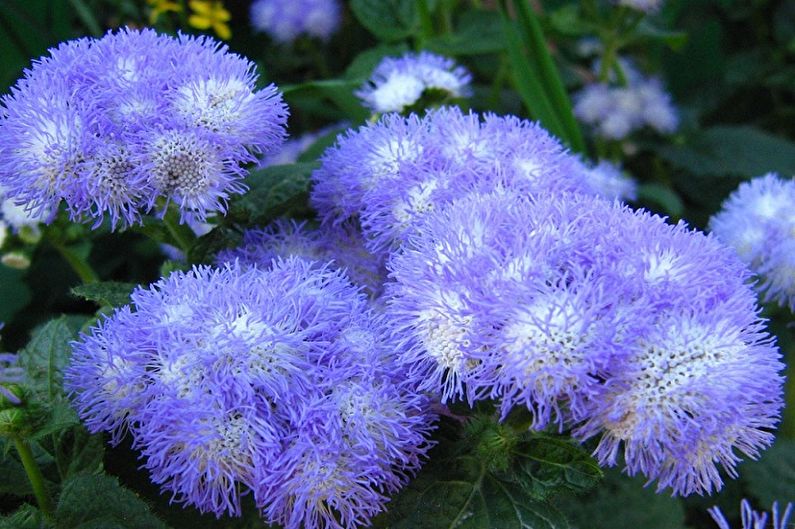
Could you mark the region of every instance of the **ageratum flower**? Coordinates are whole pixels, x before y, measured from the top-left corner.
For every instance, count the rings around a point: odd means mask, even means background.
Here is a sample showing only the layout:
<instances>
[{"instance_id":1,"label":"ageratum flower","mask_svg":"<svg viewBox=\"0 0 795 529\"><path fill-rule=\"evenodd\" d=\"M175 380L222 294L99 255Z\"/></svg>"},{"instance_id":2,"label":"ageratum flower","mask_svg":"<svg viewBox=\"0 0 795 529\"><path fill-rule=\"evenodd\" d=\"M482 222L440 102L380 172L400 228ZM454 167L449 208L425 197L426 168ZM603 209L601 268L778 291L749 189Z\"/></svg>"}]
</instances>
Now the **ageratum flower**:
<instances>
[{"instance_id":1,"label":"ageratum flower","mask_svg":"<svg viewBox=\"0 0 795 529\"><path fill-rule=\"evenodd\" d=\"M634 179L623 172L620 166L606 160L601 160L593 165L586 163L583 164L583 180L586 186L590 188L592 194L610 200L632 201L637 199L637 183Z\"/></svg>"},{"instance_id":2,"label":"ageratum flower","mask_svg":"<svg viewBox=\"0 0 795 529\"><path fill-rule=\"evenodd\" d=\"M339 272L312 262L294 258L275 261L268 270L228 263L224 268L197 267L186 273L178 272L132 294L133 305L121 308L73 345L72 361L65 375L65 384L90 432L109 431L115 444L129 430L134 447L139 449L153 480L177 500L218 515L241 515L241 497L250 492L269 523L283 523L287 529L337 527L338 517L349 522L346 528L367 523L388 501L383 491L394 492L416 471L429 444L426 438L432 424L426 398L416 391L416 380L401 370L394 360L395 347L382 318L371 312L362 294ZM335 468L356 474L359 479L326 481L317 473L330 472L336 478Z\"/></svg>"},{"instance_id":3,"label":"ageratum flower","mask_svg":"<svg viewBox=\"0 0 795 529\"><path fill-rule=\"evenodd\" d=\"M397 58L387 57L380 62L373 72L371 77L356 94L368 108L378 113L389 112L402 112L413 106L424 96L431 96L434 100L469 97L471 76L465 68L458 66L452 59L424 51L419 53L409 52Z\"/></svg>"},{"instance_id":4,"label":"ageratum flower","mask_svg":"<svg viewBox=\"0 0 795 529\"><path fill-rule=\"evenodd\" d=\"M768 529L768 513L764 512L755 512L747 499L743 499L741 503L741 518L742 524L741 529ZM772 508L772 520L773 524L771 529L787 529L792 512L793 505L788 503L783 513L779 516L778 502L774 502ZM720 529L731 529L729 523L718 507L712 507L708 511Z\"/></svg>"},{"instance_id":5,"label":"ageratum flower","mask_svg":"<svg viewBox=\"0 0 795 529\"><path fill-rule=\"evenodd\" d=\"M795 214L792 210L792 205L795 201L795 179L781 179L777 174L770 173L742 184L724 203L721 210L710 219L710 228L719 239L735 249L742 260L753 270L760 280L757 287L766 302L775 302L795 311Z\"/></svg>"},{"instance_id":6,"label":"ageratum flower","mask_svg":"<svg viewBox=\"0 0 795 529\"><path fill-rule=\"evenodd\" d=\"M657 483L658 490L670 487L674 494L708 493L722 487L719 465L733 478L741 454L756 459L760 450L771 443L782 404L782 384L780 355L759 317L755 297L748 283L750 273L732 251L711 237L680 224L673 226L645 212L626 213L614 233L614 267L626 290L625 308L632 315L631 328L620 328L615 339L625 349L623 360L612 366L599 395L591 400L590 418L576 434L583 438L602 435L595 455L602 464L614 465L621 451L629 474L641 473Z\"/></svg>"},{"instance_id":7,"label":"ageratum flower","mask_svg":"<svg viewBox=\"0 0 795 529\"><path fill-rule=\"evenodd\" d=\"M359 215L369 250L381 255L401 243L425 214L475 189L487 192L500 187L508 187L527 193L550 191L589 192L583 181L580 162L566 152L561 143L535 123L516 118L491 115L464 114L456 108L442 108L428 112L422 119L414 115L404 118L394 114L386 115L376 123L349 132L324 154L321 166L313 175L314 185L311 198L323 222L335 224Z\"/></svg>"},{"instance_id":8,"label":"ageratum flower","mask_svg":"<svg viewBox=\"0 0 795 529\"><path fill-rule=\"evenodd\" d=\"M125 29L98 39L81 39L62 44L25 71L25 75L2 101L0 121L0 181L16 204L42 217L64 202L73 220L93 218L97 226L107 217L113 227L141 222L141 216L171 200L179 206L183 220L193 216L203 221L211 213L224 212L230 195L244 192L242 164L254 161L257 154L268 152L283 142L286 109L273 84L257 92L254 64L208 38L160 36L151 30L136 31Z\"/></svg>"},{"instance_id":9,"label":"ageratum flower","mask_svg":"<svg viewBox=\"0 0 795 529\"><path fill-rule=\"evenodd\" d=\"M344 270L354 284L365 288L372 297L377 297L381 292L386 276L383 259L372 254L365 247L359 228L351 222L338 226L325 225L316 230L311 229L305 222L298 223L292 220L279 219L264 229L251 229L244 232L242 244L238 247L221 251L215 259L218 264L237 261L250 266L269 267L275 259L284 259L294 256L323 263L333 261L330 266Z\"/></svg>"},{"instance_id":10,"label":"ageratum flower","mask_svg":"<svg viewBox=\"0 0 795 529\"><path fill-rule=\"evenodd\" d=\"M337 31L341 21L341 7L338 0L257 0L251 6L251 23L255 31L265 32L278 43L290 43L302 35L306 35L327 40Z\"/></svg>"},{"instance_id":11,"label":"ageratum flower","mask_svg":"<svg viewBox=\"0 0 795 529\"><path fill-rule=\"evenodd\" d=\"M664 89L659 79L645 77L627 61L621 61L620 64L627 80L627 86L612 86L608 84L598 83L587 85L575 97L574 113L583 123L593 126L599 136L614 140L622 140L637 130L648 127L660 133L667 134L674 132L678 125L678 115L669 95ZM599 70L598 61L593 68Z\"/></svg>"}]
</instances>

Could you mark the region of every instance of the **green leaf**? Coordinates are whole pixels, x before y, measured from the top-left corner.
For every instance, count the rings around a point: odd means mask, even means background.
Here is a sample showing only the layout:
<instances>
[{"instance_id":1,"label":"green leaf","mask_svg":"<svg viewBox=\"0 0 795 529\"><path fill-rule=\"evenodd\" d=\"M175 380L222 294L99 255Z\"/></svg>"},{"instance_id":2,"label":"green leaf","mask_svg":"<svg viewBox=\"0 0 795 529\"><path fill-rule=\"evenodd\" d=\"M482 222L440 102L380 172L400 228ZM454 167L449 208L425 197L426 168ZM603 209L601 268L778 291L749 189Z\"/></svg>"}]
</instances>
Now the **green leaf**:
<instances>
[{"instance_id":1,"label":"green leaf","mask_svg":"<svg viewBox=\"0 0 795 529\"><path fill-rule=\"evenodd\" d=\"M0 529L41 529L49 526L45 524L44 517L40 510L28 504L24 504L15 512L7 516L0 517Z\"/></svg>"},{"instance_id":2,"label":"green leaf","mask_svg":"<svg viewBox=\"0 0 795 529\"><path fill-rule=\"evenodd\" d=\"M656 148L657 153L673 165L697 176L737 176L752 177L771 172L787 175L795 174L795 143L750 126L717 126L695 132L685 139L685 145L662 145Z\"/></svg>"},{"instance_id":3,"label":"green leaf","mask_svg":"<svg viewBox=\"0 0 795 529\"><path fill-rule=\"evenodd\" d=\"M353 80L358 84L360 84L369 78L376 66L386 57L395 57L401 55L409 50L408 46L403 43L390 45L383 44L366 50L357 55L347 68L344 74L345 79Z\"/></svg>"},{"instance_id":4,"label":"green leaf","mask_svg":"<svg viewBox=\"0 0 795 529\"><path fill-rule=\"evenodd\" d=\"M20 496L25 496L32 495L33 491L24 468L21 463L14 457L15 451L9 451L6 453L0 453L0 476L3 476L0 480L0 495L5 494Z\"/></svg>"},{"instance_id":5,"label":"green leaf","mask_svg":"<svg viewBox=\"0 0 795 529\"><path fill-rule=\"evenodd\" d=\"M451 56L465 56L498 53L505 49L506 43L503 33L502 24L499 14L492 11L465 11L458 20L455 32L442 34L427 41L426 47L438 53Z\"/></svg>"},{"instance_id":6,"label":"green leaf","mask_svg":"<svg viewBox=\"0 0 795 529\"><path fill-rule=\"evenodd\" d=\"M92 435L84 427L81 426L60 432L53 440L55 462L62 481L81 473L95 474L101 472L103 468L104 444L102 435Z\"/></svg>"},{"instance_id":7,"label":"green leaf","mask_svg":"<svg viewBox=\"0 0 795 529\"><path fill-rule=\"evenodd\" d=\"M115 307L128 304L130 303L130 294L137 285L133 283L127 283L111 281L80 285L72 288L72 294L97 303L101 306L108 306Z\"/></svg>"},{"instance_id":8,"label":"green leaf","mask_svg":"<svg viewBox=\"0 0 795 529\"><path fill-rule=\"evenodd\" d=\"M579 494L590 490L601 480L603 473L595 460L580 446L566 439L537 434L533 434L530 439L519 444L514 453L514 469L516 481L534 498L544 500L555 494L566 492Z\"/></svg>"},{"instance_id":9,"label":"green leaf","mask_svg":"<svg viewBox=\"0 0 795 529\"><path fill-rule=\"evenodd\" d=\"M350 7L354 15L361 24L378 38L387 41L394 41L411 37L419 28L419 14L416 8L416 0L351 0Z\"/></svg>"},{"instance_id":10,"label":"green leaf","mask_svg":"<svg viewBox=\"0 0 795 529\"><path fill-rule=\"evenodd\" d=\"M680 501L667 495L655 493L653 488L644 487L644 480L639 478L630 478L613 469L606 472L604 481L590 494L584 497L560 496L556 497L556 504L569 518L573 529L611 528L676 529L685 529L685 513Z\"/></svg>"},{"instance_id":11,"label":"green leaf","mask_svg":"<svg viewBox=\"0 0 795 529\"><path fill-rule=\"evenodd\" d=\"M773 502L778 501L780 505L789 502L795 502L795 441L779 437L774 446L763 453L762 458L758 461L745 463L739 467L740 474L748 484L748 491L767 507L771 506Z\"/></svg>"},{"instance_id":12,"label":"green leaf","mask_svg":"<svg viewBox=\"0 0 795 529\"><path fill-rule=\"evenodd\" d=\"M645 40L661 42L673 50L678 51L687 43L687 33L682 31L669 31L655 26L646 20L643 20L637 27L634 32L635 40Z\"/></svg>"},{"instance_id":13,"label":"green leaf","mask_svg":"<svg viewBox=\"0 0 795 529\"><path fill-rule=\"evenodd\" d=\"M233 217L249 225L264 224L296 208L305 207L311 172L317 167L317 163L298 163L289 165L272 166L251 173L246 180L250 188L248 192L231 202L230 211Z\"/></svg>"},{"instance_id":14,"label":"green leaf","mask_svg":"<svg viewBox=\"0 0 795 529\"><path fill-rule=\"evenodd\" d=\"M28 304L31 298L30 290L24 280L25 271L13 269L0 264L0 321L10 321L17 312Z\"/></svg>"},{"instance_id":15,"label":"green leaf","mask_svg":"<svg viewBox=\"0 0 795 529\"><path fill-rule=\"evenodd\" d=\"M650 203L656 209L660 209L669 215L676 218L680 218L684 212L684 205L681 199L673 190L668 187L658 183L642 183L638 188L638 201L645 203Z\"/></svg>"},{"instance_id":16,"label":"green leaf","mask_svg":"<svg viewBox=\"0 0 795 529\"><path fill-rule=\"evenodd\" d=\"M553 506L530 498L520 486L501 480L487 472L487 463L480 458L466 455L457 457L432 460L414 481L397 497L390 502L388 513L377 521L376 527L392 529L481 529L488 528L511 529L560 529L569 527L565 519Z\"/></svg>"},{"instance_id":17,"label":"green leaf","mask_svg":"<svg viewBox=\"0 0 795 529\"><path fill-rule=\"evenodd\" d=\"M64 482L55 515L56 524L59 529L95 528L114 529L166 529L166 526L151 513L147 505L131 491L122 487L114 477L103 475L93 475L81 474L71 478Z\"/></svg>"},{"instance_id":18,"label":"green leaf","mask_svg":"<svg viewBox=\"0 0 795 529\"><path fill-rule=\"evenodd\" d=\"M63 372L68 362L71 352L69 342L75 339L78 330L77 321L63 316L47 323L35 330L31 339L27 345L20 353L20 364L25 368L28 384L38 393L44 396L51 401L59 400L63 395L62 382Z\"/></svg>"}]
</instances>

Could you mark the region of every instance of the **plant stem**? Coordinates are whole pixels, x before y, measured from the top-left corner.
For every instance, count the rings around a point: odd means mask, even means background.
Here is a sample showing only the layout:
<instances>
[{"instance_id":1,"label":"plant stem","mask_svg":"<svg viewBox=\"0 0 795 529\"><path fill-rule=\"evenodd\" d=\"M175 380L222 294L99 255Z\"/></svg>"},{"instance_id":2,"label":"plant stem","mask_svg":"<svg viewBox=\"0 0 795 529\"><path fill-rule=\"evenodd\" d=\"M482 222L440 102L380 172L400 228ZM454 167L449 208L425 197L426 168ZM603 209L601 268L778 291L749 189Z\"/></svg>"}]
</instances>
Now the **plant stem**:
<instances>
[{"instance_id":1,"label":"plant stem","mask_svg":"<svg viewBox=\"0 0 795 529\"><path fill-rule=\"evenodd\" d=\"M76 252L73 249L59 241L51 239L48 241L60 254L78 276L84 284L99 282L99 277L90 265Z\"/></svg>"},{"instance_id":2,"label":"plant stem","mask_svg":"<svg viewBox=\"0 0 795 529\"><path fill-rule=\"evenodd\" d=\"M434 25L430 10L426 0L415 0L416 6L420 21L420 35L417 41L417 48L422 49L426 41L434 35Z\"/></svg>"},{"instance_id":3,"label":"plant stem","mask_svg":"<svg viewBox=\"0 0 795 529\"><path fill-rule=\"evenodd\" d=\"M39 467L34 458L29 443L18 436L13 436L15 447L19 455L24 468L32 486L33 491L40 509L46 517L52 519L54 512L54 504L45 484L44 479Z\"/></svg>"},{"instance_id":4,"label":"plant stem","mask_svg":"<svg viewBox=\"0 0 795 529\"><path fill-rule=\"evenodd\" d=\"M167 230L181 251L187 256L193 244L193 237L190 228L180 224L178 217L179 213L169 205L168 209L163 217L162 221Z\"/></svg>"}]
</instances>

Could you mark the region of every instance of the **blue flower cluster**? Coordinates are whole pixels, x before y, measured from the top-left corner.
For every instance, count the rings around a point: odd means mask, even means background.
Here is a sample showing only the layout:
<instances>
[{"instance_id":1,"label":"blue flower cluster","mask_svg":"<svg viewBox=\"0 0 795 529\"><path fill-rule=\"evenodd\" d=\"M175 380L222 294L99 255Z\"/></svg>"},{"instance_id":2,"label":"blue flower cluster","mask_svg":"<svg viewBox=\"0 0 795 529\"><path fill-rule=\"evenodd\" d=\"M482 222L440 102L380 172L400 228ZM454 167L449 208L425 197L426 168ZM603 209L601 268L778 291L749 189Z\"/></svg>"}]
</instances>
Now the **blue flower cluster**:
<instances>
[{"instance_id":1,"label":"blue flower cluster","mask_svg":"<svg viewBox=\"0 0 795 529\"><path fill-rule=\"evenodd\" d=\"M710 228L719 239L735 249L742 260L753 270L760 280L757 287L766 302L775 302L782 306L787 306L795 312L795 208L795 179L783 179L771 173L744 183L725 201L721 210L710 219Z\"/></svg>"},{"instance_id":2,"label":"blue flower cluster","mask_svg":"<svg viewBox=\"0 0 795 529\"><path fill-rule=\"evenodd\" d=\"M595 83L585 86L575 97L574 112L577 118L584 123L593 127L597 135L612 140L622 140L637 130L648 127L660 133L667 134L674 132L678 125L678 113L671 100L671 96L666 92L660 80L656 78L647 78L628 61L622 59L619 64L626 78L626 86L614 86L604 83Z\"/></svg>"},{"instance_id":3,"label":"blue flower cluster","mask_svg":"<svg viewBox=\"0 0 795 529\"><path fill-rule=\"evenodd\" d=\"M341 272L303 259L275 260L268 270L231 263L221 268L199 267L185 273L175 273L147 288L138 288L132 295L133 306L122 307L73 344L73 359L64 379L83 421L92 432L107 431L117 443L128 430L154 481L173 494L174 499L216 514L241 514L241 496L251 493L266 520L289 529L348 528L367 523L418 468L430 444L427 437L434 421L426 398L416 391L418 380L395 362L396 345L382 316L370 310L366 299Z\"/></svg>"},{"instance_id":4,"label":"blue flower cluster","mask_svg":"<svg viewBox=\"0 0 795 529\"><path fill-rule=\"evenodd\" d=\"M709 492L722 486L718 465L733 474L738 450L753 458L769 443L782 405L781 356L758 315L755 295L748 284L750 273L732 251L710 236L596 196L591 172L542 129L529 122L489 115L484 117L441 108L422 117L392 115L344 136L324 155L311 198L326 227L360 220L366 245L374 254L387 254L390 277L382 299L394 335L400 337L402 362L423 379L422 388L440 394L443 399L498 400L504 417L517 406L531 411L534 429L569 427L580 440L601 437L595 454L603 465L616 465L621 451L629 473L641 473L677 494Z\"/></svg>"},{"instance_id":5,"label":"blue flower cluster","mask_svg":"<svg viewBox=\"0 0 795 529\"><path fill-rule=\"evenodd\" d=\"M377 113L392 112L403 112L418 102L424 95L436 93L445 99L452 99L468 97L471 91L469 85L472 77L465 68L457 65L452 59L424 51L419 53L407 53L397 58L385 57L374 70L370 79L356 94L368 108Z\"/></svg>"},{"instance_id":6,"label":"blue flower cluster","mask_svg":"<svg viewBox=\"0 0 795 529\"><path fill-rule=\"evenodd\" d=\"M284 43L292 42L302 35L306 35L326 40L330 38L337 30L341 21L342 9L338 0L257 0L251 4L251 23L254 29L266 33L277 42Z\"/></svg>"},{"instance_id":7,"label":"blue flower cluster","mask_svg":"<svg viewBox=\"0 0 795 529\"><path fill-rule=\"evenodd\" d=\"M151 30L121 30L99 39L81 39L64 43L34 64L3 100L0 115L0 183L14 201L41 216L56 209L63 200L73 219L95 218L98 225L106 216L114 226L141 222L141 216L171 200L179 206L182 216L204 219L209 213L224 212L229 195L244 192L242 164L255 161L255 155L278 147L284 139L287 110L273 84L257 92L254 64L208 38L161 36Z\"/></svg>"},{"instance_id":8,"label":"blue flower cluster","mask_svg":"<svg viewBox=\"0 0 795 529\"><path fill-rule=\"evenodd\" d=\"M768 513L754 511L749 501L744 498L741 502L741 521L742 525L741 529L768 529ZM774 502L772 508L772 527L769 529L786 529L790 527L789 522L793 509L792 503L787 505L784 511L780 516L777 502ZM717 506L707 510L720 529L731 529L730 525L721 511Z\"/></svg>"}]
</instances>

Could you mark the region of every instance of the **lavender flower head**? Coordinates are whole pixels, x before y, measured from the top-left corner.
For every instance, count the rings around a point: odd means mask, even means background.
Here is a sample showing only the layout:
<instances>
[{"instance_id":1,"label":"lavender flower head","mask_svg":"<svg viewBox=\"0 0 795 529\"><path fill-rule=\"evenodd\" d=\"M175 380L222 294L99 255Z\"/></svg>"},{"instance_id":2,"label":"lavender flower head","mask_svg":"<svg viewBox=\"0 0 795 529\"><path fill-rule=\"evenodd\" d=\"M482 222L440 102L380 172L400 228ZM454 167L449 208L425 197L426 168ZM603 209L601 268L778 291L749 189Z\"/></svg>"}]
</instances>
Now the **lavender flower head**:
<instances>
[{"instance_id":1,"label":"lavender flower head","mask_svg":"<svg viewBox=\"0 0 795 529\"><path fill-rule=\"evenodd\" d=\"M216 514L241 515L241 497L251 492L268 523L283 523L287 529L335 527L338 515L354 526L367 523L387 502L381 491L398 489L418 467L428 446L427 436L432 424L425 397L416 392L414 381L397 367L391 354L395 349L381 318L370 312L362 294L339 272L306 260L278 260L267 270L231 264L219 269L200 267L185 273L177 272L147 288L138 288L132 295L133 306L122 307L73 344L72 362L65 375L65 385L89 431L109 431L115 444L128 430L153 479L176 500ZM370 478L324 481L317 466L321 461L323 469L335 469Z\"/></svg>"},{"instance_id":2,"label":"lavender flower head","mask_svg":"<svg viewBox=\"0 0 795 529\"><path fill-rule=\"evenodd\" d=\"M471 402L485 398L500 400L503 418L518 405L532 412L534 428L570 425L579 439L602 436L595 454L601 464L615 465L620 451L630 474L641 473L677 494L706 493L722 486L718 465L734 476L739 452L753 458L770 443L782 404L781 357L760 319L746 268L727 247L683 224L671 226L658 217L586 195L546 194L524 196L509 188L486 194L472 193L427 216L388 263L394 281L386 285L387 312L396 333L407 344L401 359L426 380L423 388L440 393L444 400L464 397Z\"/></svg>"},{"instance_id":3,"label":"lavender flower head","mask_svg":"<svg viewBox=\"0 0 795 529\"><path fill-rule=\"evenodd\" d=\"M369 249L375 254L385 254L404 240L424 215L475 189L486 192L502 187L528 193L559 191L590 193L582 178L581 163L565 151L560 142L535 123L509 116L465 114L456 108L442 108L428 112L421 118L413 114L405 118L390 113L377 122L341 136L336 145L326 151L321 160L321 166L313 175L314 184L311 199L324 224L337 224L359 216Z\"/></svg>"},{"instance_id":4,"label":"lavender flower head","mask_svg":"<svg viewBox=\"0 0 795 529\"><path fill-rule=\"evenodd\" d=\"M795 180L782 178L771 173L741 184L724 203L721 210L710 219L710 228L719 239L735 249L740 257L760 279L757 287L766 302L774 302L795 311L795 215L792 211L792 205L795 201Z\"/></svg>"},{"instance_id":5,"label":"lavender flower head","mask_svg":"<svg viewBox=\"0 0 795 529\"><path fill-rule=\"evenodd\" d=\"M659 79L645 77L628 62L619 62L627 79L627 86L612 86L601 82L588 85L575 95L574 115L584 123L592 126L600 137L615 140L622 140L637 130L648 127L660 133L667 134L674 132L678 125L678 114L668 94ZM597 62L594 69L598 69Z\"/></svg>"},{"instance_id":6,"label":"lavender flower head","mask_svg":"<svg viewBox=\"0 0 795 529\"><path fill-rule=\"evenodd\" d=\"M73 220L92 218L99 224L107 217L113 227L141 222L141 216L169 201L179 206L183 220L191 216L201 219L214 212L224 213L229 196L244 191L242 165L255 160L254 155L272 150L283 141L286 109L274 85L256 91L254 65L209 38L161 36L150 30L137 31L124 29L99 39L81 39L64 43L36 62L3 100L0 129L0 182L17 205L22 205L34 215L44 216L64 201Z\"/></svg>"},{"instance_id":7,"label":"lavender flower head","mask_svg":"<svg viewBox=\"0 0 795 529\"><path fill-rule=\"evenodd\" d=\"M341 21L341 7L338 0L256 0L251 6L251 23L255 31L265 32L274 40L281 43L289 43L304 35L327 40L337 31Z\"/></svg>"},{"instance_id":8,"label":"lavender flower head","mask_svg":"<svg viewBox=\"0 0 795 529\"><path fill-rule=\"evenodd\" d=\"M741 529L768 529L768 513L754 511L750 503L747 499L743 499L741 503L741 518L742 524ZM772 508L772 529L787 529L792 512L793 505L788 503L784 511L780 514L777 503L774 502ZM708 511L720 529L731 529L729 523L718 507L712 507Z\"/></svg>"},{"instance_id":9,"label":"lavender flower head","mask_svg":"<svg viewBox=\"0 0 795 529\"><path fill-rule=\"evenodd\" d=\"M356 94L368 108L377 113L392 112L402 112L413 106L425 95L432 94L435 99L441 98L446 99L469 97L471 77L468 71L449 58L424 51L419 53L407 53L398 58L388 57L382 60L375 69L370 79Z\"/></svg>"},{"instance_id":10,"label":"lavender flower head","mask_svg":"<svg viewBox=\"0 0 795 529\"><path fill-rule=\"evenodd\" d=\"M583 179L585 183L591 190L591 194L610 200L632 201L637 199L637 183L634 179L623 172L620 166L606 160L601 160L593 166L583 162Z\"/></svg>"}]
</instances>

